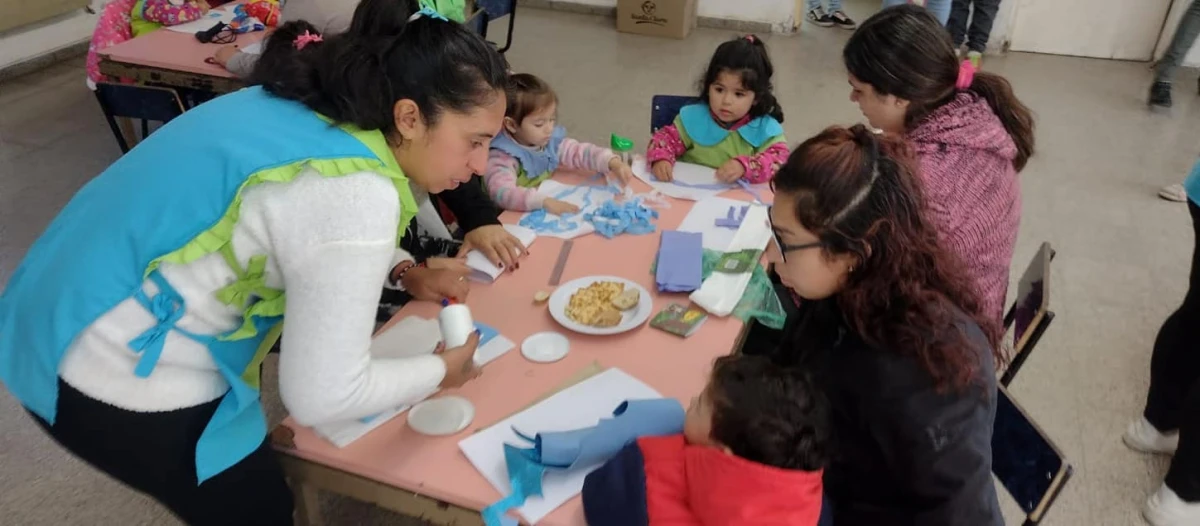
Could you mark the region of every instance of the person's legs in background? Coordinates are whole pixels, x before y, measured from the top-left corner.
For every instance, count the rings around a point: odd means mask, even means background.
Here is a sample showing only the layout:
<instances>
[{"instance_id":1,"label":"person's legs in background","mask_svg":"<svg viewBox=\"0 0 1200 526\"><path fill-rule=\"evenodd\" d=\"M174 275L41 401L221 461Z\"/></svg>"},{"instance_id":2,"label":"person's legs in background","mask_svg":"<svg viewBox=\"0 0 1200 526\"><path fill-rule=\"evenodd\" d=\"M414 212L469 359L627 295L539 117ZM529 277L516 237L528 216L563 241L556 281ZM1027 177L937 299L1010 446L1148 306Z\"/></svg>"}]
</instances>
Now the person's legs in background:
<instances>
[{"instance_id":1,"label":"person's legs in background","mask_svg":"<svg viewBox=\"0 0 1200 526\"><path fill-rule=\"evenodd\" d=\"M909 3L922 3L934 16L943 25L947 25L951 10L951 0L924 0L924 2L914 2L911 0L883 0L882 4L882 8L886 8Z\"/></svg>"},{"instance_id":2,"label":"person's legs in background","mask_svg":"<svg viewBox=\"0 0 1200 526\"><path fill-rule=\"evenodd\" d=\"M833 21L828 12L823 8L821 0L806 0L806 17L811 23L820 27L830 27L834 25Z\"/></svg>"},{"instance_id":3,"label":"person's legs in background","mask_svg":"<svg viewBox=\"0 0 1200 526\"><path fill-rule=\"evenodd\" d=\"M1142 451L1175 455L1164 485L1148 501L1143 514L1153 526L1179 526L1200 524L1200 352L1196 351L1200 343L1200 273L1200 242L1194 246L1189 288L1182 305L1164 323L1157 337L1151 363L1151 382L1143 417L1131 425L1124 438L1129 447ZM1200 207L1189 200L1188 206L1197 240L1200 241Z\"/></svg>"},{"instance_id":4,"label":"person's legs in background","mask_svg":"<svg viewBox=\"0 0 1200 526\"><path fill-rule=\"evenodd\" d=\"M967 26L970 16L970 8L971 0L952 0L950 15L946 25L956 49L956 51L965 44L967 35Z\"/></svg>"},{"instance_id":5,"label":"person's legs in background","mask_svg":"<svg viewBox=\"0 0 1200 526\"><path fill-rule=\"evenodd\" d=\"M1157 64L1155 78L1150 91L1148 103L1152 106L1168 108L1172 106L1171 87L1171 79L1173 73L1191 48L1200 32L1200 1L1193 0L1187 8L1180 21L1170 45L1163 56Z\"/></svg>"},{"instance_id":6,"label":"person's legs in background","mask_svg":"<svg viewBox=\"0 0 1200 526\"><path fill-rule=\"evenodd\" d=\"M967 55L976 68L980 67L982 56L986 49L1001 0L971 0L973 7L967 42L968 51Z\"/></svg>"}]
</instances>

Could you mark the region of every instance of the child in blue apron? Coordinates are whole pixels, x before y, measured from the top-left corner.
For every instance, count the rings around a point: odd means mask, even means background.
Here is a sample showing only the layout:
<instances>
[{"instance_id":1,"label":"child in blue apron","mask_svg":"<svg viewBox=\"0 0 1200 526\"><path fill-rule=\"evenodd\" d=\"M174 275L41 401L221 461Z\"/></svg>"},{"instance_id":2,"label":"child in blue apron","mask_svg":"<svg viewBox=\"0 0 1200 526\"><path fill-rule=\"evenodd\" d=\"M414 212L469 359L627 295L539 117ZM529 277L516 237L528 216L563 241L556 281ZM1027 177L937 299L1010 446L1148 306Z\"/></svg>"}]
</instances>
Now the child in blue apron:
<instances>
[{"instance_id":1,"label":"child in blue apron","mask_svg":"<svg viewBox=\"0 0 1200 526\"><path fill-rule=\"evenodd\" d=\"M409 257L397 249L400 236L417 211L410 185L434 194L456 187L485 168L489 143L504 119L505 61L481 37L426 9L400 20L390 37L342 35L290 43L298 52L284 55L264 84L207 102L163 127L81 189L35 242L0 297L0 382L60 444L98 469L157 500L190 525L291 525L294 501L266 441L267 424L257 393L258 366L287 319L279 368L280 395L292 416L304 426L350 420L412 402L436 387L458 387L478 374L471 360L478 338L439 354L397 359L375 359L368 353L380 287L390 280L422 299L440 299L465 286L462 274L397 263ZM231 117L254 114L252 126L229 126Z\"/></svg>"}]
</instances>

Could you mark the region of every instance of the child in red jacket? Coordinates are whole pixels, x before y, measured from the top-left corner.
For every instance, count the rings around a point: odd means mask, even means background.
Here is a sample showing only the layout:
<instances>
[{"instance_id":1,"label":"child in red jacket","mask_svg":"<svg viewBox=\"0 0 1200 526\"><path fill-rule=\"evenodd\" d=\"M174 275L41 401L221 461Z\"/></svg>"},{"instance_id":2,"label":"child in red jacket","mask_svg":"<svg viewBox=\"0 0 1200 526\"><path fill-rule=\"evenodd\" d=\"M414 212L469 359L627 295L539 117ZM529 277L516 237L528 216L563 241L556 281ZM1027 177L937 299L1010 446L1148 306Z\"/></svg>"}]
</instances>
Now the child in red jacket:
<instances>
[{"instance_id":1,"label":"child in red jacket","mask_svg":"<svg viewBox=\"0 0 1200 526\"><path fill-rule=\"evenodd\" d=\"M822 470L829 438L824 406L806 373L779 367L763 356L733 355L716 360L708 386L689 406L683 435L641 438L586 478L582 495L586 519L591 526L688 526L692 525L733 526L816 526L822 501Z\"/></svg>"}]
</instances>

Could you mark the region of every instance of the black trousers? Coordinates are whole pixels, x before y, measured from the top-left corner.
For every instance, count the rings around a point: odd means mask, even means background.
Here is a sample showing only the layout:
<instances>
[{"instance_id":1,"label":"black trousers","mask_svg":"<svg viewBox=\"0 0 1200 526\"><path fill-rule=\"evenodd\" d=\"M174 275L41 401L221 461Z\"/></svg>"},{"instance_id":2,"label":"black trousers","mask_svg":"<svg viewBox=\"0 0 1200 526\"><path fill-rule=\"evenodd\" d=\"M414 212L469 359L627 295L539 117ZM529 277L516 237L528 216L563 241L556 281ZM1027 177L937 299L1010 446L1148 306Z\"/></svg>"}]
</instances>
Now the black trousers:
<instances>
[{"instance_id":1,"label":"black trousers","mask_svg":"<svg viewBox=\"0 0 1200 526\"><path fill-rule=\"evenodd\" d=\"M953 0L947 26L956 47L965 43L970 51L976 51L982 53L986 48L992 28L1001 0ZM970 23L968 30L968 19ZM971 8L973 4L973 14Z\"/></svg>"},{"instance_id":2,"label":"black trousers","mask_svg":"<svg viewBox=\"0 0 1200 526\"><path fill-rule=\"evenodd\" d=\"M234 466L198 485L195 467L195 444L220 401L168 412L143 413L124 410L88 397L60 379L56 421L52 427L34 414L34 419L61 445L93 466L134 489L150 496L168 508L187 524L199 526L280 526L293 524L294 499L274 453L266 441L253 453Z\"/></svg>"},{"instance_id":3,"label":"black trousers","mask_svg":"<svg viewBox=\"0 0 1200 526\"><path fill-rule=\"evenodd\" d=\"M1182 305L1164 323L1157 336L1151 363L1151 383L1144 414L1147 420L1157 428L1164 431L1179 430L1179 445L1166 478L1166 485L1187 502L1200 502L1200 207L1189 200L1188 205L1196 237L1189 282L1189 288Z\"/></svg>"}]
</instances>

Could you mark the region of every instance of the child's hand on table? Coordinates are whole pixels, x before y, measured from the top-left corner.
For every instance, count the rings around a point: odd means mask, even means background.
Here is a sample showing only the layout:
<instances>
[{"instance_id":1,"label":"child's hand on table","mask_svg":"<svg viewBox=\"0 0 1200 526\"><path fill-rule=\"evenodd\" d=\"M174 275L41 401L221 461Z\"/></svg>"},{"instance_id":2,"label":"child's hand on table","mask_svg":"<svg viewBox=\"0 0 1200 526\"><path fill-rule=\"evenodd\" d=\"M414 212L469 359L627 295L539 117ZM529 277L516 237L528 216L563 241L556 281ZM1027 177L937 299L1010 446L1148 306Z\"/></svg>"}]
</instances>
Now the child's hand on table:
<instances>
[{"instance_id":1,"label":"child's hand on table","mask_svg":"<svg viewBox=\"0 0 1200 526\"><path fill-rule=\"evenodd\" d=\"M723 183L732 183L745 176L745 168L739 160L735 159L730 159L719 168L716 172L716 178Z\"/></svg>"},{"instance_id":2,"label":"child's hand on table","mask_svg":"<svg viewBox=\"0 0 1200 526\"><path fill-rule=\"evenodd\" d=\"M547 213L558 215L571 214L579 212L580 208L578 206L568 202L550 198L546 198L543 202L543 207Z\"/></svg>"},{"instance_id":3,"label":"child's hand on table","mask_svg":"<svg viewBox=\"0 0 1200 526\"><path fill-rule=\"evenodd\" d=\"M464 345L456 348L440 351L440 356L445 363L446 371L445 375L438 387L442 388L456 388L460 387L481 374L481 369L475 367L473 358L479 342L480 336L478 332L473 332Z\"/></svg>"},{"instance_id":4,"label":"child's hand on table","mask_svg":"<svg viewBox=\"0 0 1200 526\"><path fill-rule=\"evenodd\" d=\"M226 45L219 48L213 56L212 59L215 63L222 66L226 66L231 59L239 50L238 45Z\"/></svg>"},{"instance_id":5,"label":"child's hand on table","mask_svg":"<svg viewBox=\"0 0 1200 526\"><path fill-rule=\"evenodd\" d=\"M451 269L436 269L425 267L414 267L407 271L402 278L403 288L417 300L438 302L444 299L453 299L457 301L464 301L469 293L470 287L466 279L469 270L464 263L461 268Z\"/></svg>"},{"instance_id":6,"label":"child's hand on table","mask_svg":"<svg viewBox=\"0 0 1200 526\"><path fill-rule=\"evenodd\" d=\"M673 167L671 163L667 161L658 161L652 164L652 173L657 180L664 182L671 182L673 179Z\"/></svg>"},{"instance_id":7,"label":"child's hand on table","mask_svg":"<svg viewBox=\"0 0 1200 526\"><path fill-rule=\"evenodd\" d=\"M501 268L515 270L519 265L517 260L526 253L526 249L519 240L500 225L488 225L473 229L465 234L463 244L459 250L458 257L465 258L467 253L474 249L478 250L491 262Z\"/></svg>"},{"instance_id":8,"label":"child's hand on table","mask_svg":"<svg viewBox=\"0 0 1200 526\"><path fill-rule=\"evenodd\" d=\"M616 177L622 187L623 186L627 185L634 176L634 175L629 165L627 164L619 157L614 156L610 161L608 165L609 173Z\"/></svg>"}]
</instances>

